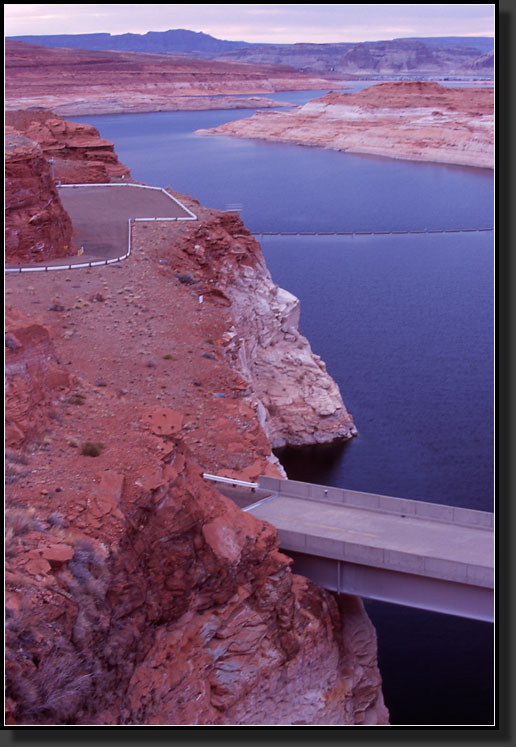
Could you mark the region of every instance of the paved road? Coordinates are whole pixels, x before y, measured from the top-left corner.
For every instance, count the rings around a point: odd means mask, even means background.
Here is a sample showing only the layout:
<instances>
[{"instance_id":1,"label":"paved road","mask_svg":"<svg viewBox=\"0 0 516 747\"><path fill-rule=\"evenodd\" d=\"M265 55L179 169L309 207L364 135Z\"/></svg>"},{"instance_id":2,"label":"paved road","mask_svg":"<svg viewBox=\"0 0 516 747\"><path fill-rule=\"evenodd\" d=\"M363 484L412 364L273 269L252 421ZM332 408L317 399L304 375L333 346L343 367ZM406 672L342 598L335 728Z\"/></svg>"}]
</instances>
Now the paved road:
<instances>
[{"instance_id":1,"label":"paved road","mask_svg":"<svg viewBox=\"0 0 516 747\"><path fill-rule=\"evenodd\" d=\"M253 515L272 523L278 530L282 547L328 557L347 559L353 555L355 561L377 566L397 567L407 572L418 572L443 578L457 578L464 573L473 581L473 574L480 585L487 585L492 581L493 561L493 530L476 526L465 526L453 522L434 520L406 515L402 516L380 511L308 500L285 495L280 495L252 510ZM401 553L403 557L403 569L399 566Z\"/></svg>"}]
</instances>

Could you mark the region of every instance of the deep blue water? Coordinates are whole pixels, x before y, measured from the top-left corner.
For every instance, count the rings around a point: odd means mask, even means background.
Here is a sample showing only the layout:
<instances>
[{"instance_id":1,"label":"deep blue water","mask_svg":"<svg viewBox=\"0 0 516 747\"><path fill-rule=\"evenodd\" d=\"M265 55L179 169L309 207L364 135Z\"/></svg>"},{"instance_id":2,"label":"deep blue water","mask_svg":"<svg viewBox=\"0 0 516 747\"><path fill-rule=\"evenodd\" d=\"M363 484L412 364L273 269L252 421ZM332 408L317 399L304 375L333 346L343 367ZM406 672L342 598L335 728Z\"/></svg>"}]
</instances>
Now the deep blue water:
<instances>
[{"instance_id":1,"label":"deep blue water","mask_svg":"<svg viewBox=\"0 0 516 747\"><path fill-rule=\"evenodd\" d=\"M493 236L492 232L394 236L261 238L262 248L274 280L297 295L302 301L301 329L340 386L348 410L352 413L360 435L342 448L322 448L281 454L289 477L349 488L493 511ZM208 207L222 208L241 203L243 220L251 231L407 230L429 228L486 228L493 225L493 176L492 171L339 153L323 149L195 135L193 131L251 115L251 111L228 110L73 118L96 125L102 136L114 141L120 160L130 167L134 179L190 194ZM393 725L485 725L493 722L493 650L492 625L368 601L367 608L378 634L380 666ZM323 91L275 94L275 99L300 104Z\"/></svg>"},{"instance_id":2,"label":"deep blue water","mask_svg":"<svg viewBox=\"0 0 516 747\"><path fill-rule=\"evenodd\" d=\"M222 209L235 204L242 205L242 219L251 231L270 231L391 230L490 227L493 221L492 172L488 170L423 163L363 155L336 153L330 150L224 137L204 137L193 134L196 129L207 129L222 123L250 116L253 110L228 110L223 111L177 112L75 118L95 125L104 137L116 142L116 151L121 161L130 167L134 178L155 186L171 186L176 190L196 197L205 206Z\"/></svg>"},{"instance_id":3,"label":"deep blue water","mask_svg":"<svg viewBox=\"0 0 516 747\"><path fill-rule=\"evenodd\" d=\"M297 465L296 478L311 481L310 474L316 468L320 482L364 491L493 511L492 451L493 388L492 311L493 273L490 233L429 235L292 238L262 238L262 248L274 279L301 298L301 329L339 383L348 410L352 413L360 435L341 450L314 449ZM297 458L294 450L285 456L289 462Z\"/></svg>"}]
</instances>

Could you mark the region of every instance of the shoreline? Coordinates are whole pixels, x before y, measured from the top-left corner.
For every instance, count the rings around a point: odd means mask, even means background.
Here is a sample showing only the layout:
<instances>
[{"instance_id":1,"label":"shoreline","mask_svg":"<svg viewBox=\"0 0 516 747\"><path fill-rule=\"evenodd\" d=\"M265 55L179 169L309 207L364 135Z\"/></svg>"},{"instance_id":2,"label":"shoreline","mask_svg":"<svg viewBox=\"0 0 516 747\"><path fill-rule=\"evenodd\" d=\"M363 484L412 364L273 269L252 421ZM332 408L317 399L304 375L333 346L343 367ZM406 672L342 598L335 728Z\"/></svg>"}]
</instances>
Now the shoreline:
<instances>
[{"instance_id":1,"label":"shoreline","mask_svg":"<svg viewBox=\"0 0 516 747\"><path fill-rule=\"evenodd\" d=\"M423 163L454 166L479 169L494 170L494 164L490 165L468 160L452 160L442 156L418 155L413 154L393 153L392 150L369 149L347 148L332 147L331 145L324 145L294 140L269 137L265 135L244 135L231 134L224 132L216 132L213 130L197 130L194 134L203 137L215 136L228 137L228 136L240 139L257 140L288 145L295 145L299 147L316 148L360 156L368 156L398 160L415 161Z\"/></svg>"},{"instance_id":2,"label":"shoreline","mask_svg":"<svg viewBox=\"0 0 516 747\"><path fill-rule=\"evenodd\" d=\"M334 91L287 112L257 112L250 117L229 122L213 128L196 130L195 134L200 136L219 135L317 147L340 152L374 155L407 160L443 163L454 165L494 169L494 138L493 89L447 88L435 82L408 82L380 83L349 94Z\"/></svg>"},{"instance_id":3,"label":"shoreline","mask_svg":"<svg viewBox=\"0 0 516 747\"><path fill-rule=\"evenodd\" d=\"M165 96L154 102L144 99L138 101L138 97L130 96L130 101L97 99L89 102L85 101L70 101L62 102L61 99L54 100L50 97L12 99L6 102L5 111L25 110L44 111L51 111L56 115L66 117L81 116L94 116L168 112L197 111L269 109L294 106L292 103L276 101L263 95L255 95L251 92L243 97L238 93L233 96L224 94L180 96Z\"/></svg>"}]
</instances>

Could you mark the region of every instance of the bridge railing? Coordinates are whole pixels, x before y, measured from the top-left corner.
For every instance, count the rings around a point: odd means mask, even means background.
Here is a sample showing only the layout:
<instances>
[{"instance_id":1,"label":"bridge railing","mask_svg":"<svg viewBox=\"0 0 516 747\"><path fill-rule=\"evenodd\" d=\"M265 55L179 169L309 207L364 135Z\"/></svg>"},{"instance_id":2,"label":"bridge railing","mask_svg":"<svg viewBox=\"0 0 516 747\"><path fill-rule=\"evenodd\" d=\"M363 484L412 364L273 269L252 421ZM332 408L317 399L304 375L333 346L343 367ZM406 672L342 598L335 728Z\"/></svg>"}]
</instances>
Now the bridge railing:
<instances>
[{"instance_id":1,"label":"bridge railing","mask_svg":"<svg viewBox=\"0 0 516 747\"><path fill-rule=\"evenodd\" d=\"M259 476L258 487L283 495L288 495L297 498L371 510L427 520L431 520L489 530L493 530L494 522L494 515L488 512L415 500L366 493L338 488L320 486L315 484L264 476Z\"/></svg>"},{"instance_id":2,"label":"bridge railing","mask_svg":"<svg viewBox=\"0 0 516 747\"><path fill-rule=\"evenodd\" d=\"M237 479L220 476L207 473L203 473L203 478L211 482L231 485L231 486L248 488L254 490L258 489L258 483L254 482L242 481Z\"/></svg>"}]
</instances>

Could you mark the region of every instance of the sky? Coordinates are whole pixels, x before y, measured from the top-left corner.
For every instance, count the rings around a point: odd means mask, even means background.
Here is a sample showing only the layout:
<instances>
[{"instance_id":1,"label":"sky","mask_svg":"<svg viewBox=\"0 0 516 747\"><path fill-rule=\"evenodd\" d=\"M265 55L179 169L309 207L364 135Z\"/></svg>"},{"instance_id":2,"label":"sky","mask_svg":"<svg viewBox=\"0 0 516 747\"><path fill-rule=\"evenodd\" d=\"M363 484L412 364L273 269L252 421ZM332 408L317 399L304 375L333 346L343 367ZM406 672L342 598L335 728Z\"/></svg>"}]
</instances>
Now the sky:
<instances>
[{"instance_id":1,"label":"sky","mask_svg":"<svg viewBox=\"0 0 516 747\"><path fill-rule=\"evenodd\" d=\"M4 4L5 36L90 33L107 32L114 34L185 29L207 33L219 39L250 42L277 43L311 42L316 43L373 41L416 36L493 36L496 6L492 4L368 4L346 5L339 4L263 5L130 4L126 5L68 4L46 5Z\"/></svg>"}]
</instances>

